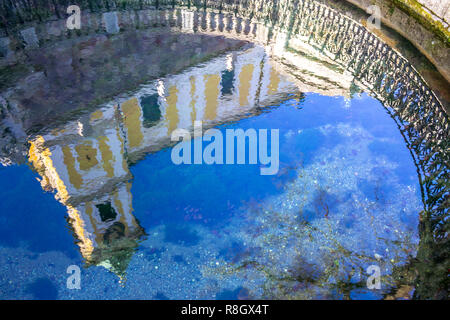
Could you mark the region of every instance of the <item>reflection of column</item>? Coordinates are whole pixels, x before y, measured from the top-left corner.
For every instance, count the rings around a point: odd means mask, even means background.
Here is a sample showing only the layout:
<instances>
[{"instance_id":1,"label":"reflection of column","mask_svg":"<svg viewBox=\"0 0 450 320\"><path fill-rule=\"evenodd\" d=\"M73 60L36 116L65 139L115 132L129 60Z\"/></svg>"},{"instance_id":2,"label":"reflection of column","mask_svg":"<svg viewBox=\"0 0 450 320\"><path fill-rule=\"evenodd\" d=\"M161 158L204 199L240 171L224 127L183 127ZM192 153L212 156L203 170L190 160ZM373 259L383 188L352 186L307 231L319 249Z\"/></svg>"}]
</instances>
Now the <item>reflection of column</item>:
<instances>
[{"instance_id":1,"label":"reflection of column","mask_svg":"<svg viewBox=\"0 0 450 320\"><path fill-rule=\"evenodd\" d=\"M234 29L236 33L237 34L241 34L242 30L242 18L236 17L235 16L234 25Z\"/></svg>"},{"instance_id":2,"label":"reflection of column","mask_svg":"<svg viewBox=\"0 0 450 320\"><path fill-rule=\"evenodd\" d=\"M169 26L170 24L171 15L171 11L169 10L161 10L160 13L160 21L163 26Z\"/></svg>"},{"instance_id":3,"label":"reflection of column","mask_svg":"<svg viewBox=\"0 0 450 320\"><path fill-rule=\"evenodd\" d=\"M71 206L67 206L69 218L72 220L70 222L78 240L77 244L80 248L80 251L84 259L89 260L91 257L95 247L97 247L97 237L98 231L94 222L92 218L92 208L89 202L84 205L81 205L76 208Z\"/></svg>"},{"instance_id":4,"label":"reflection of column","mask_svg":"<svg viewBox=\"0 0 450 320\"><path fill-rule=\"evenodd\" d=\"M195 86L195 110L196 116L195 120L203 120L205 117L206 102L205 89L205 85L204 76L203 76L199 74L195 76L194 81L193 79Z\"/></svg>"},{"instance_id":5,"label":"reflection of column","mask_svg":"<svg viewBox=\"0 0 450 320\"><path fill-rule=\"evenodd\" d=\"M232 16L229 21L230 21L230 32L232 36L237 36L239 35L238 28L238 21L239 21L237 17L233 16Z\"/></svg>"},{"instance_id":6,"label":"reflection of column","mask_svg":"<svg viewBox=\"0 0 450 320\"><path fill-rule=\"evenodd\" d=\"M123 121L127 132L128 144L129 147L132 148L138 147L141 143L143 138L142 131L142 114L138 99L134 97L120 105L124 117Z\"/></svg>"},{"instance_id":7,"label":"reflection of column","mask_svg":"<svg viewBox=\"0 0 450 320\"><path fill-rule=\"evenodd\" d=\"M128 174L129 172L128 165L125 158L125 143L120 130L119 126L117 126L115 132L115 137L118 139L112 141L117 141L117 143L113 143L112 146L113 154L117 156L121 155L121 162L119 158L115 163L115 168L116 172L120 172L120 164L123 171L124 172Z\"/></svg>"},{"instance_id":8,"label":"reflection of column","mask_svg":"<svg viewBox=\"0 0 450 320\"><path fill-rule=\"evenodd\" d=\"M213 12L208 12L207 15L207 31L215 31L217 27L217 14Z\"/></svg>"},{"instance_id":9,"label":"reflection of column","mask_svg":"<svg viewBox=\"0 0 450 320\"><path fill-rule=\"evenodd\" d=\"M273 50L273 54L276 56L282 57L284 52L286 51L287 35L287 34L282 32L278 32L276 36L275 45L274 43Z\"/></svg>"},{"instance_id":10,"label":"reflection of column","mask_svg":"<svg viewBox=\"0 0 450 320\"><path fill-rule=\"evenodd\" d=\"M194 27L194 12L189 11L185 11L183 10L181 14L182 18L182 30L187 31L192 31Z\"/></svg>"},{"instance_id":11,"label":"reflection of column","mask_svg":"<svg viewBox=\"0 0 450 320\"><path fill-rule=\"evenodd\" d=\"M269 60L270 60L268 56L265 56L261 87L260 92L260 97L261 101L270 96L279 92L279 90L281 79L279 73L274 69Z\"/></svg>"},{"instance_id":12,"label":"reflection of column","mask_svg":"<svg viewBox=\"0 0 450 320\"><path fill-rule=\"evenodd\" d=\"M229 15L227 15L224 20L225 26L225 30L233 35L233 17Z\"/></svg>"},{"instance_id":13,"label":"reflection of column","mask_svg":"<svg viewBox=\"0 0 450 320\"><path fill-rule=\"evenodd\" d=\"M119 209L119 213L123 216L121 216L120 221L126 225L129 232L133 232L140 227L132 213L133 212L132 201L132 197L131 188L132 186L130 182L127 182L126 185L120 188L116 191L114 195L116 205Z\"/></svg>"},{"instance_id":14,"label":"reflection of column","mask_svg":"<svg viewBox=\"0 0 450 320\"><path fill-rule=\"evenodd\" d=\"M106 136L102 136L98 138L99 148L101 154L102 162L103 169L106 171L108 177L110 178L114 177L114 170L113 165L115 161L114 160L114 156L108 144L109 140L110 139Z\"/></svg>"},{"instance_id":15,"label":"reflection of column","mask_svg":"<svg viewBox=\"0 0 450 320\"><path fill-rule=\"evenodd\" d=\"M176 86L178 92L177 93L178 98L177 100L176 107L178 114L178 128L188 129L192 127L192 115L191 100L193 99L192 94L191 84L191 80L188 74L182 74L175 77L173 82Z\"/></svg>"},{"instance_id":16,"label":"reflection of column","mask_svg":"<svg viewBox=\"0 0 450 320\"><path fill-rule=\"evenodd\" d=\"M166 101L167 105L165 117L166 117L169 135L178 127L179 121L179 117L177 108L178 96L178 90L175 84L168 88L168 96L166 97Z\"/></svg>"},{"instance_id":17,"label":"reflection of column","mask_svg":"<svg viewBox=\"0 0 450 320\"><path fill-rule=\"evenodd\" d=\"M196 85L196 80L194 76L192 76L189 78L189 82L190 88L189 86L190 92L189 91L190 99L190 107L189 105L191 112L191 126L193 126L195 121L197 120L197 108L196 103L197 105Z\"/></svg>"},{"instance_id":18,"label":"reflection of column","mask_svg":"<svg viewBox=\"0 0 450 320\"><path fill-rule=\"evenodd\" d=\"M271 68L270 75L270 80L268 88L268 93L269 95L277 93L280 81L280 76L278 72L273 68Z\"/></svg>"},{"instance_id":19,"label":"reflection of column","mask_svg":"<svg viewBox=\"0 0 450 320\"><path fill-rule=\"evenodd\" d=\"M69 178L69 182L77 189L80 189L83 184L83 180L81 175L77 170L75 164L76 166L74 155L73 157L72 151L70 147L66 145L62 147L64 165L65 163L67 170Z\"/></svg>"},{"instance_id":20,"label":"reflection of column","mask_svg":"<svg viewBox=\"0 0 450 320\"><path fill-rule=\"evenodd\" d=\"M268 41L269 35L269 28L261 24L253 23L253 27L252 32L255 36L256 40L262 42L262 43L266 43Z\"/></svg>"},{"instance_id":21,"label":"reflection of column","mask_svg":"<svg viewBox=\"0 0 450 320\"><path fill-rule=\"evenodd\" d=\"M205 85L205 91L206 105L205 112L204 116L206 120L215 120L217 116L217 111L219 95L220 89L219 90L220 80L220 76L216 74L212 75L204 75Z\"/></svg>"},{"instance_id":22,"label":"reflection of column","mask_svg":"<svg viewBox=\"0 0 450 320\"><path fill-rule=\"evenodd\" d=\"M245 19L242 32L243 33L250 36L252 34L251 31L252 27L251 24L251 20L249 19Z\"/></svg>"},{"instance_id":23,"label":"reflection of column","mask_svg":"<svg viewBox=\"0 0 450 320\"><path fill-rule=\"evenodd\" d=\"M254 69L255 69L253 64L248 64L244 66L243 66L240 72L239 77L239 103L241 107L244 106L248 105L250 93L251 83L253 76Z\"/></svg>"},{"instance_id":24,"label":"reflection of column","mask_svg":"<svg viewBox=\"0 0 450 320\"><path fill-rule=\"evenodd\" d=\"M224 28L224 19L223 14L217 14L216 17L216 24L217 28L216 31L221 32L223 32Z\"/></svg>"}]
</instances>

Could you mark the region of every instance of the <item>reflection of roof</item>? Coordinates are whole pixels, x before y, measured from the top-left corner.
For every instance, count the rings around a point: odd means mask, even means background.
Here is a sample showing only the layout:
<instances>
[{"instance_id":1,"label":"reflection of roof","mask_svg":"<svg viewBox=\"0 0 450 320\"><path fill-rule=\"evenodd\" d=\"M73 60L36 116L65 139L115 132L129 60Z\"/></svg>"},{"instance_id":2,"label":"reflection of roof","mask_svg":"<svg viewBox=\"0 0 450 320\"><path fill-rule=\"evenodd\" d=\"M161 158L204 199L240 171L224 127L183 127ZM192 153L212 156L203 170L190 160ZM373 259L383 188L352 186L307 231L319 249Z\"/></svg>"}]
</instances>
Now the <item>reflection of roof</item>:
<instances>
[{"instance_id":1,"label":"reflection of roof","mask_svg":"<svg viewBox=\"0 0 450 320\"><path fill-rule=\"evenodd\" d=\"M86 261L87 266L92 265L102 266L111 271L123 279L125 276L128 265L137 247L140 240L145 234L144 229L139 227L139 228L129 234L126 234L125 226L119 222L116 222L107 229L103 236L104 240L102 244L94 250Z\"/></svg>"}]
</instances>

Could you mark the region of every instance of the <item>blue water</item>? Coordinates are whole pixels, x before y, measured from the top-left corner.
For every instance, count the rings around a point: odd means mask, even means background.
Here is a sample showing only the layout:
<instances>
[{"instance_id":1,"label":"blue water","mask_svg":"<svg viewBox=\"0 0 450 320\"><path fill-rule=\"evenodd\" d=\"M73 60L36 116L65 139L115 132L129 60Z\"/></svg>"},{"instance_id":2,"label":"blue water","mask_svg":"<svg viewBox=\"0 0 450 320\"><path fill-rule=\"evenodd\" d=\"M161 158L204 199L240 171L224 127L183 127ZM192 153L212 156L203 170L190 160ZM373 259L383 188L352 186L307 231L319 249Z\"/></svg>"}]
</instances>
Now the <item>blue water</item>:
<instances>
[{"instance_id":1,"label":"blue water","mask_svg":"<svg viewBox=\"0 0 450 320\"><path fill-rule=\"evenodd\" d=\"M422 207L417 171L410 153L396 124L378 101L366 94L349 99L308 94L302 100L288 99L264 110L262 114L218 127L222 132L229 128L280 129L280 166L278 174L273 176L260 176L260 165L173 165L170 147L149 155L130 167L133 214L146 233L129 262L126 275L122 280L114 273L101 266L83 267L84 261L67 218L67 209L55 199L53 194L43 191L37 179L39 175L26 165L0 168L0 299L174 299L329 298L378 299L398 285L393 280L393 267L404 265L416 252L418 240L418 214ZM380 265L383 277L381 290L369 290L366 285L368 265ZM66 287L68 265L82 266L80 290L71 290Z\"/></svg>"}]
</instances>

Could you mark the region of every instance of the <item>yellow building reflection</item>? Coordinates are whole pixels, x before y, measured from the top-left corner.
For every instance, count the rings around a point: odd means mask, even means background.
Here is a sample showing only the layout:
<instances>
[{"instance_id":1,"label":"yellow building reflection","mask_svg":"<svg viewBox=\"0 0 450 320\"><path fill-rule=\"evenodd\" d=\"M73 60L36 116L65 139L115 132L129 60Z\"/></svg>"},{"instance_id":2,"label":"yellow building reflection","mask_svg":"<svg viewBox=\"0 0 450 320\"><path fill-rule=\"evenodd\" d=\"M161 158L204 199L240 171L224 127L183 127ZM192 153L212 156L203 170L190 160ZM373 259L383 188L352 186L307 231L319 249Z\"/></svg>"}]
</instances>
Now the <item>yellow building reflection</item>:
<instances>
[{"instance_id":1,"label":"yellow building reflection","mask_svg":"<svg viewBox=\"0 0 450 320\"><path fill-rule=\"evenodd\" d=\"M171 144L170 135L177 128L192 130L194 121L203 120L206 127L248 115L251 111L272 102L274 98L293 91L293 84L272 67L263 47L254 47L243 51L217 57L202 65L188 69L182 73L165 77L150 83L130 97L104 105L98 109L47 134L35 137L29 141L29 162L39 174L43 190L55 192L55 198L67 208L70 223L78 245L87 265L102 266L123 277L134 252L145 233L133 213L131 186L132 177L128 165L140 160L147 152L156 152Z\"/></svg>"},{"instance_id":2,"label":"yellow building reflection","mask_svg":"<svg viewBox=\"0 0 450 320\"><path fill-rule=\"evenodd\" d=\"M81 125L73 123L67 124L63 130L53 131L50 135L36 137L30 141L29 160L32 166L41 175L41 184L44 190L55 192L55 198L66 206L71 227L76 237L76 242L87 265L96 265L105 267L123 278L128 264L144 233L143 229L133 215L131 187L129 181L131 177L124 155L124 141L120 134L119 124L114 116L117 107L112 106L91 114L88 121ZM92 134L86 136L84 132L87 127L91 127ZM129 131L127 137L135 135L135 131ZM130 109L134 106L130 104Z\"/></svg>"}]
</instances>

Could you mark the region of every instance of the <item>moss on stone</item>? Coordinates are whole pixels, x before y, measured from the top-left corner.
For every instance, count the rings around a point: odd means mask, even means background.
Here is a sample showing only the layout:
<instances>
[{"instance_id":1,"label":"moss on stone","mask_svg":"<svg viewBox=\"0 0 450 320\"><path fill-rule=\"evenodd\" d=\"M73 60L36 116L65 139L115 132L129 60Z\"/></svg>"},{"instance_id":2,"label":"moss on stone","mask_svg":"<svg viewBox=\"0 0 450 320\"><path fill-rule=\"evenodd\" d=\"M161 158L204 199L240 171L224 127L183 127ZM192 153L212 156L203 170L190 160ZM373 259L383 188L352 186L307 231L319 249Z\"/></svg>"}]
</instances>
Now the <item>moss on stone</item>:
<instances>
[{"instance_id":1,"label":"moss on stone","mask_svg":"<svg viewBox=\"0 0 450 320\"><path fill-rule=\"evenodd\" d=\"M392 0L393 2L398 8L414 18L422 25L428 30L432 32L439 38L448 46L450 46L450 32L444 26L440 21L436 21L433 17L418 1L414 0Z\"/></svg>"}]
</instances>

